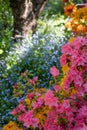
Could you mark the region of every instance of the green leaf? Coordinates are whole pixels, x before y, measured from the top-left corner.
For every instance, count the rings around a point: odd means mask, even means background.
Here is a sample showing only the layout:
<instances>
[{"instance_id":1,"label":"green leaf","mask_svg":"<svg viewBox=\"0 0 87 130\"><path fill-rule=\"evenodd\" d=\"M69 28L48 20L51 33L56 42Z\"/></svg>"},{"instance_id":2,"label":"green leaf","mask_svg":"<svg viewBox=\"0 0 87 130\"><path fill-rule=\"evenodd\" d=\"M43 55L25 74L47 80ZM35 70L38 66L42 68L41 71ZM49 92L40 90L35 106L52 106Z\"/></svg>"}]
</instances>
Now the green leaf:
<instances>
[{"instance_id":1,"label":"green leaf","mask_svg":"<svg viewBox=\"0 0 87 130\"><path fill-rule=\"evenodd\" d=\"M1 50L0 48L0 54L4 53L3 52L2 48Z\"/></svg>"}]
</instances>

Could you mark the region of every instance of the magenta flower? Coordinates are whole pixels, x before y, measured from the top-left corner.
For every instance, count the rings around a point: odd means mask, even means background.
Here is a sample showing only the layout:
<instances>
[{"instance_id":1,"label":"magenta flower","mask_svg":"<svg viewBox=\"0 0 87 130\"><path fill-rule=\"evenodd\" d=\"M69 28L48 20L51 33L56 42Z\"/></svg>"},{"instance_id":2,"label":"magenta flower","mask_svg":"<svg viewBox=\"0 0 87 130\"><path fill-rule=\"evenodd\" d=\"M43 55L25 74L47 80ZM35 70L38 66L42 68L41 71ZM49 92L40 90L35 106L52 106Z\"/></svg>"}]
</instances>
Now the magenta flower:
<instances>
[{"instance_id":1,"label":"magenta flower","mask_svg":"<svg viewBox=\"0 0 87 130\"><path fill-rule=\"evenodd\" d=\"M21 102L14 110L13 108L13 112L12 110L11 114L14 115L26 112L25 104L24 106Z\"/></svg>"},{"instance_id":2,"label":"magenta flower","mask_svg":"<svg viewBox=\"0 0 87 130\"><path fill-rule=\"evenodd\" d=\"M29 80L29 81L32 85L36 85L36 84L38 80L38 76L34 76L36 77L32 77L34 78Z\"/></svg>"},{"instance_id":3,"label":"magenta flower","mask_svg":"<svg viewBox=\"0 0 87 130\"><path fill-rule=\"evenodd\" d=\"M62 53L66 53L68 55L72 55L73 50L71 45L73 44L68 43L63 46L62 47Z\"/></svg>"},{"instance_id":4,"label":"magenta flower","mask_svg":"<svg viewBox=\"0 0 87 130\"><path fill-rule=\"evenodd\" d=\"M60 86L56 85L53 86L53 87L56 92L58 92L60 90Z\"/></svg>"},{"instance_id":5,"label":"magenta flower","mask_svg":"<svg viewBox=\"0 0 87 130\"><path fill-rule=\"evenodd\" d=\"M55 77L59 75L59 70L54 66L50 68L50 72L53 77Z\"/></svg>"},{"instance_id":6,"label":"magenta flower","mask_svg":"<svg viewBox=\"0 0 87 130\"><path fill-rule=\"evenodd\" d=\"M22 114L18 116L18 121L22 122L24 119L25 113Z\"/></svg>"},{"instance_id":7,"label":"magenta flower","mask_svg":"<svg viewBox=\"0 0 87 130\"><path fill-rule=\"evenodd\" d=\"M35 94L38 98L41 94L39 92L36 92Z\"/></svg>"},{"instance_id":8,"label":"magenta flower","mask_svg":"<svg viewBox=\"0 0 87 130\"><path fill-rule=\"evenodd\" d=\"M33 79L36 83L38 80L38 76L34 76L36 77L33 77Z\"/></svg>"},{"instance_id":9,"label":"magenta flower","mask_svg":"<svg viewBox=\"0 0 87 130\"><path fill-rule=\"evenodd\" d=\"M29 98L31 100L34 96L34 92L29 93L27 94L27 98Z\"/></svg>"},{"instance_id":10,"label":"magenta flower","mask_svg":"<svg viewBox=\"0 0 87 130\"><path fill-rule=\"evenodd\" d=\"M33 128L36 128L38 124L38 119L33 117L33 111L32 110L28 110L25 114L22 121L25 127L26 126L28 129L31 125Z\"/></svg>"},{"instance_id":11,"label":"magenta flower","mask_svg":"<svg viewBox=\"0 0 87 130\"><path fill-rule=\"evenodd\" d=\"M75 126L75 128L71 130L87 130L87 125L83 124L85 123L81 123L77 122L79 123Z\"/></svg>"},{"instance_id":12,"label":"magenta flower","mask_svg":"<svg viewBox=\"0 0 87 130\"><path fill-rule=\"evenodd\" d=\"M31 80L30 78L29 83L31 83L31 85L35 85L35 82L32 78Z\"/></svg>"},{"instance_id":13,"label":"magenta flower","mask_svg":"<svg viewBox=\"0 0 87 130\"><path fill-rule=\"evenodd\" d=\"M11 113L12 115L16 115L17 113L17 109L16 108L12 110Z\"/></svg>"},{"instance_id":14,"label":"magenta flower","mask_svg":"<svg viewBox=\"0 0 87 130\"><path fill-rule=\"evenodd\" d=\"M81 116L79 117L82 117L86 119L87 121L87 106L85 104L84 107L83 105L81 109L80 107L79 113Z\"/></svg>"},{"instance_id":15,"label":"magenta flower","mask_svg":"<svg viewBox=\"0 0 87 130\"><path fill-rule=\"evenodd\" d=\"M54 94L52 90L48 90L46 94L45 95L44 99L45 101L45 105L48 105L50 107L57 107L58 105L58 98L54 96Z\"/></svg>"},{"instance_id":16,"label":"magenta flower","mask_svg":"<svg viewBox=\"0 0 87 130\"><path fill-rule=\"evenodd\" d=\"M33 103L33 109L37 109L41 108L44 103L44 99L42 98L38 98L36 102Z\"/></svg>"},{"instance_id":17,"label":"magenta flower","mask_svg":"<svg viewBox=\"0 0 87 130\"><path fill-rule=\"evenodd\" d=\"M70 105L69 100L64 100L63 104L62 105L65 111L71 110L70 109Z\"/></svg>"},{"instance_id":18,"label":"magenta flower","mask_svg":"<svg viewBox=\"0 0 87 130\"><path fill-rule=\"evenodd\" d=\"M62 55L61 57L60 55L60 62L61 66L64 66L67 62L67 56L66 55Z\"/></svg>"},{"instance_id":19,"label":"magenta flower","mask_svg":"<svg viewBox=\"0 0 87 130\"><path fill-rule=\"evenodd\" d=\"M48 113L47 118L44 126L44 130L59 130L58 127L57 121L58 115L57 111L55 110L57 109L53 109ZM62 129L61 128L61 130L62 130Z\"/></svg>"},{"instance_id":20,"label":"magenta flower","mask_svg":"<svg viewBox=\"0 0 87 130\"><path fill-rule=\"evenodd\" d=\"M83 86L85 90L83 91L87 92L87 81Z\"/></svg>"}]
</instances>

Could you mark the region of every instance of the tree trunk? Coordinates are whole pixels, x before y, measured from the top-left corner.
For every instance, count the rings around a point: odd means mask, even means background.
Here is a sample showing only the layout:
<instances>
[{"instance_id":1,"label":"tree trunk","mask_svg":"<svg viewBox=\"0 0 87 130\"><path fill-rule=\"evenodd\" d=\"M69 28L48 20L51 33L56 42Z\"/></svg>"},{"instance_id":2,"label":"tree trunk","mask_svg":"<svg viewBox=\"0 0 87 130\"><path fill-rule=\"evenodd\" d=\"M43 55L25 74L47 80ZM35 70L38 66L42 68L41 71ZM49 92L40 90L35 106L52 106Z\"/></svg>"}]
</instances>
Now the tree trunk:
<instances>
[{"instance_id":1,"label":"tree trunk","mask_svg":"<svg viewBox=\"0 0 87 130\"><path fill-rule=\"evenodd\" d=\"M33 1L27 0L10 0L10 4L12 9L14 20L14 30L13 35L14 39L22 39L28 37L29 32L32 31L34 32L36 30L37 24L37 20L39 16L43 10L46 5L48 1L49 0L31 0Z\"/></svg>"}]
</instances>

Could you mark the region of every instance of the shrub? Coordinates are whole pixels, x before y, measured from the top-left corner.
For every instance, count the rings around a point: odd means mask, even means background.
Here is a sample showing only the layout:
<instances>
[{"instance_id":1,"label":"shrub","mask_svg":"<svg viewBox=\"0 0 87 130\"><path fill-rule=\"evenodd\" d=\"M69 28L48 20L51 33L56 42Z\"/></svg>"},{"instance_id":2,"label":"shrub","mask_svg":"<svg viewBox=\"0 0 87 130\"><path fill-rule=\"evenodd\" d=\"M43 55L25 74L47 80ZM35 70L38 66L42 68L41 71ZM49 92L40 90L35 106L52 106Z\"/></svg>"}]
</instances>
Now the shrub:
<instances>
[{"instance_id":1,"label":"shrub","mask_svg":"<svg viewBox=\"0 0 87 130\"><path fill-rule=\"evenodd\" d=\"M33 35L33 37L26 41L24 41L21 43L17 45L14 45L17 47L12 48L9 53L8 57L6 59L8 72L13 76L10 77L16 80L18 76L17 75L23 72L27 69L34 75L38 75L42 82L43 80L45 85L51 77L50 78L49 69L52 65L60 66L58 61L61 53L60 52L60 47L64 44L67 39L68 38L63 37L59 37L55 34L44 35L36 34L37 35Z\"/></svg>"},{"instance_id":2,"label":"shrub","mask_svg":"<svg viewBox=\"0 0 87 130\"><path fill-rule=\"evenodd\" d=\"M20 74L27 70L29 70L30 75L29 78L33 78L32 77L37 75L39 78L39 87L50 87L50 84L47 82L53 79L52 78L49 72L50 67L54 65L59 66L60 66L58 61L61 53L60 52L60 47L64 44L67 39L68 38L63 37L59 37L55 34L43 35L43 36L40 34L36 34L31 38L26 41L24 41L21 43L17 44L15 43L11 48L8 55L5 60L0 61L0 89L2 92L0 95L0 105L1 103L0 112L0 118L1 122L0 127L4 124L6 124L8 121L13 119L9 112L17 105L17 101L13 96L13 89L12 87L15 82L20 82L21 80L19 76L20 76Z\"/></svg>"},{"instance_id":3,"label":"shrub","mask_svg":"<svg viewBox=\"0 0 87 130\"><path fill-rule=\"evenodd\" d=\"M87 6L83 6L82 4L83 8L79 8L79 7L73 4L71 5L69 5L65 6L65 14L68 16L70 16L68 20L65 25L68 29L75 33L75 35L86 35L87 33L87 26L86 21L87 23L87 16L86 18L87 12Z\"/></svg>"},{"instance_id":4,"label":"shrub","mask_svg":"<svg viewBox=\"0 0 87 130\"><path fill-rule=\"evenodd\" d=\"M87 102L86 104L87 96L87 41L87 37L78 37L71 40L66 44L62 47L62 56L60 57L60 61L64 75L62 79L58 83L59 70L54 66L50 68L50 73L51 73L53 78L54 78L53 90L48 90L40 88L39 90L37 87L37 78L34 78L30 80L27 80L28 84L26 85L31 86L31 88L29 92L28 90L26 97L20 101L18 105L11 113L16 116L17 116L18 121L22 123L22 124L27 130L27 128L34 129L38 129L36 128L47 130L51 129L60 130L78 130L76 129L82 130L82 129L86 130L87 128ZM17 89L16 85L14 89ZM24 76L24 75L25 74L21 75Z\"/></svg>"}]
</instances>

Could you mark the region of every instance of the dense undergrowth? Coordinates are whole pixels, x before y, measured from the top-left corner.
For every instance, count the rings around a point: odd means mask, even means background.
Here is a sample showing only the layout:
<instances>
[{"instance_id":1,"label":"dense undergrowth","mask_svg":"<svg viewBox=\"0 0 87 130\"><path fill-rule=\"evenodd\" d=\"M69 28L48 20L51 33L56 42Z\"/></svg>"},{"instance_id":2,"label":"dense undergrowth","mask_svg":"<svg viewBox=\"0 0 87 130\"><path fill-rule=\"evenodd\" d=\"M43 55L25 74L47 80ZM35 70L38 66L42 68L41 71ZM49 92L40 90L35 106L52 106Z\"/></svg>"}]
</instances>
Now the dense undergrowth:
<instances>
[{"instance_id":1,"label":"dense undergrowth","mask_svg":"<svg viewBox=\"0 0 87 130\"><path fill-rule=\"evenodd\" d=\"M30 72L26 71L20 75L20 80L16 83L15 83L13 87L14 89L14 95L18 100L19 102L15 109L12 110L11 114L15 116L16 116L19 125L18 125L11 121L6 125L2 129L5 130L9 128L12 129L16 128L18 130L29 130L27 129L34 130L43 130L41 129L48 130L86 130L87 128L87 124L86 126L87 120L87 69L87 36L83 37L79 36L80 37L73 38L66 44L62 46L62 53L63 53L60 57L60 63L62 67L63 75L60 79L61 74L57 68L55 67L57 66L52 66L50 69L50 74L52 75L53 81L53 83L51 79L50 86L52 85L52 88L49 89L44 87L43 88L39 87L39 81L38 76L34 76L33 78L29 77L31 76Z\"/></svg>"},{"instance_id":2,"label":"dense undergrowth","mask_svg":"<svg viewBox=\"0 0 87 130\"><path fill-rule=\"evenodd\" d=\"M12 85L16 82L18 81L20 73L24 72L25 70L29 70L32 75L38 75L40 79L41 86L45 86L49 85L47 81L50 80L51 77L49 73L49 68L54 64L58 66L59 66L59 63L57 62L59 58L60 52L60 47L64 44L67 39L65 36L64 27L64 16L59 13L61 9L63 12L63 6L60 10L60 5L57 0L54 2L50 1L38 21L38 24L37 33L33 35L33 37L21 42L22 43L15 43L12 41L13 19L9 5L7 0L1 2L0 9L1 10L0 17L1 18L0 25L1 29L0 34L1 38L0 39L0 94L0 122L0 127L8 122L9 120L14 119L10 114L9 111L17 105L17 101L13 96L13 90ZM58 34L58 31L61 26L61 33ZM52 25L50 29L50 24L53 23L54 20L54 22L53 27ZM57 29L55 32L54 25ZM44 81L44 83L41 82ZM59 21L58 19L59 16ZM67 36L67 31L66 34Z\"/></svg>"}]
</instances>

